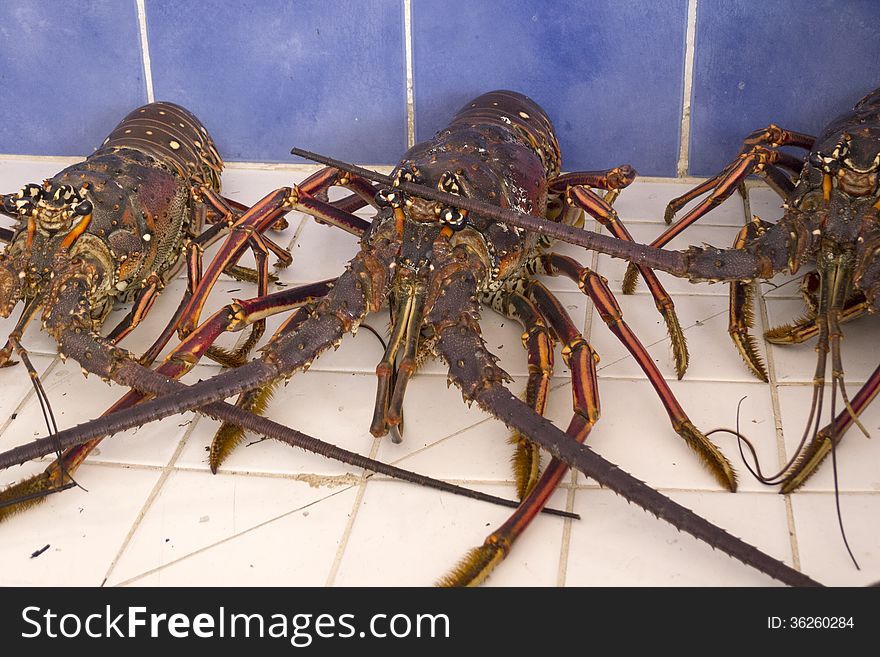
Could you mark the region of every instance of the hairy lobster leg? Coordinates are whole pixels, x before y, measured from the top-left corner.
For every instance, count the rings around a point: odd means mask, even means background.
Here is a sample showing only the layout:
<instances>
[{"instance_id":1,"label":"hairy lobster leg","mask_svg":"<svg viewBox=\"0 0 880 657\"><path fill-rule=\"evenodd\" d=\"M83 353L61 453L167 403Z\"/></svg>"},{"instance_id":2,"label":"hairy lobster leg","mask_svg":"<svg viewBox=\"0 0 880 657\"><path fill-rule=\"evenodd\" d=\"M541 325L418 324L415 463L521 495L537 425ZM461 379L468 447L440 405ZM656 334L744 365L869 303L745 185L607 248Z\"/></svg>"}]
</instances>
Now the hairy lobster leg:
<instances>
[{"instance_id":1,"label":"hairy lobster leg","mask_svg":"<svg viewBox=\"0 0 880 657\"><path fill-rule=\"evenodd\" d=\"M807 316L792 323L775 327L765 332L765 337L769 342L780 345L789 344L799 344L818 335L819 331L815 316ZM840 323L846 323L870 311L870 305L861 293L857 293L848 299L841 312Z\"/></svg>"},{"instance_id":2,"label":"hairy lobster leg","mask_svg":"<svg viewBox=\"0 0 880 657\"><path fill-rule=\"evenodd\" d=\"M676 373L679 380L683 377L688 365L688 351L685 337L676 314L673 301L651 269L644 266L631 267L631 271L641 273L654 299L657 308L664 320L669 335L676 367ZM579 206L599 221L617 238L628 241L634 241L631 235L609 203L585 187L575 186L568 189L566 196L568 202Z\"/></svg>"},{"instance_id":3,"label":"hairy lobster leg","mask_svg":"<svg viewBox=\"0 0 880 657\"><path fill-rule=\"evenodd\" d=\"M817 437L809 450L805 452L799 460L788 473L780 488L780 493L785 494L791 493L802 485L818 468L821 463L830 453L833 446L837 446L842 439L844 434L856 421L852 414L858 417L863 411L875 398L880 390L880 367L877 367L865 383L852 399L851 404L852 412L845 408L827 425L818 432Z\"/></svg>"},{"instance_id":4,"label":"hairy lobster leg","mask_svg":"<svg viewBox=\"0 0 880 657\"><path fill-rule=\"evenodd\" d=\"M531 282L527 291L540 313L548 322L563 344L563 356L571 374L574 413L565 434L581 444L599 418L600 411L596 370L597 355L575 326L557 298L538 282ZM513 544L547 502L568 469L568 464L554 457L538 480L522 498L522 503L506 522L488 536L481 546L470 551L451 572L440 580L440 586L476 586L486 579L493 569L507 556ZM518 298L527 301L524 297L513 296L512 302ZM537 413L542 414L541 409L534 408ZM536 319L543 324L541 316Z\"/></svg>"},{"instance_id":5,"label":"hairy lobster leg","mask_svg":"<svg viewBox=\"0 0 880 657\"><path fill-rule=\"evenodd\" d=\"M573 440L549 421L537 414L502 385L506 375L496 364L480 335L478 326L473 318L478 310L472 299L476 286L476 279L471 271L464 268L451 277L427 318L439 336L435 349L448 364L450 378L463 392L466 399L476 401L483 410L530 437L553 455L621 496L667 522L752 567L790 585L816 586L816 581L737 538L646 485L589 449Z\"/></svg>"},{"instance_id":6,"label":"hairy lobster leg","mask_svg":"<svg viewBox=\"0 0 880 657\"><path fill-rule=\"evenodd\" d=\"M543 415L548 397L550 380L553 370L554 339L552 333L532 301L520 294L510 294L506 302L506 315L516 318L523 326L522 342L527 351L528 373L524 401L539 414ZM512 461L518 499L525 499L538 480L540 472L540 450L538 446L520 433L512 432L510 439L515 446L515 452ZM505 305L503 299L499 305Z\"/></svg>"},{"instance_id":7,"label":"hairy lobster leg","mask_svg":"<svg viewBox=\"0 0 880 657\"><path fill-rule=\"evenodd\" d=\"M722 487L732 491L736 491L736 476L732 466L716 446L694 426L678 402L650 356L623 318L621 310L606 282L599 275L568 257L552 253L539 256L541 268L547 275L563 275L576 282L581 290L591 298L604 322L637 361L659 396L676 432L700 458Z\"/></svg>"},{"instance_id":8,"label":"hairy lobster leg","mask_svg":"<svg viewBox=\"0 0 880 657\"><path fill-rule=\"evenodd\" d=\"M754 327L755 282L750 281L732 281L730 285L729 304L729 321L728 332L743 360L751 372L759 379L765 382L769 381L766 369L757 346L755 339L748 331ZM743 249L750 242L756 239L766 231L770 225L756 217L740 230L733 244L733 249Z\"/></svg>"}]
</instances>

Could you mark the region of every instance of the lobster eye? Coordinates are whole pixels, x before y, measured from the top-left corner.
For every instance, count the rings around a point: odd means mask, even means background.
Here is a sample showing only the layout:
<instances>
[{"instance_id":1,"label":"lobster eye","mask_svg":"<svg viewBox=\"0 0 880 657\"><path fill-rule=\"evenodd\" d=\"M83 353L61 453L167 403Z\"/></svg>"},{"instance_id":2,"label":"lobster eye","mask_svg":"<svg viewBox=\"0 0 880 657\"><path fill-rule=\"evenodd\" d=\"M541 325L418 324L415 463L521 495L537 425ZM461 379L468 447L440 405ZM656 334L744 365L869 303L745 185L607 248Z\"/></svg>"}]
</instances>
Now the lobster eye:
<instances>
[{"instance_id":1,"label":"lobster eye","mask_svg":"<svg viewBox=\"0 0 880 657\"><path fill-rule=\"evenodd\" d=\"M461 230L466 224L467 214L456 208L447 207L440 214L441 222L449 226L454 230Z\"/></svg>"},{"instance_id":2,"label":"lobster eye","mask_svg":"<svg viewBox=\"0 0 880 657\"><path fill-rule=\"evenodd\" d=\"M383 208L389 207L390 203L386 197L387 190L382 190L377 192L374 198L375 202L378 207Z\"/></svg>"},{"instance_id":3,"label":"lobster eye","mask_svg":"<svg viewBox=\"0 0 880 657\"><path fill-rule=\"evenodd\" d=\"M384 201L386 205L389 205L394 208L401 208L407 203L404 195L400 190L384 190L377 195Z\"/></svg>"},{"instance_id":4,"label":"lobster eye","mask_svg":"<svg viewBox=\"0 0 880 657\"><path fill-rule=\"evenodd\" d=\"M835 174L840 168L841 164L835 157L826 155L820 152L815 152L810 154L809 161L812 166L828 174Z\"/></svg>"},{"instance_id":5,"label":"lobster eye","mask_svg":"<svg viewBox=\"0 0 880 657\"><path fill-rule=\"evenodd\" d=\"M3 198L3 209L5 213L12 214L17 214L18 210L13 195L8 195Z\"/></svg>"},{"instance_id":6,"label":"lobster eye","mask_svg":"<svg viewBox=\"0 0 880 657\"><path fill-rule=\"evenodd\" d=\"M75 215L80 215L84 216L90 214L93 209L93 204L87 200L83 200L75 206L73 210Z\"/></svg>"},{"instance_id":7,"label":"lobster eye","mask_svg":"<svg viewBox=\"0 0 880 657\"><path fill-rule=\"evenodd\" d=\"M42 198L43 194L43 190L41 186L31 183L23 187L19 195L23 198L31 198L37 201Z\"/></svg>"}]
</instances>

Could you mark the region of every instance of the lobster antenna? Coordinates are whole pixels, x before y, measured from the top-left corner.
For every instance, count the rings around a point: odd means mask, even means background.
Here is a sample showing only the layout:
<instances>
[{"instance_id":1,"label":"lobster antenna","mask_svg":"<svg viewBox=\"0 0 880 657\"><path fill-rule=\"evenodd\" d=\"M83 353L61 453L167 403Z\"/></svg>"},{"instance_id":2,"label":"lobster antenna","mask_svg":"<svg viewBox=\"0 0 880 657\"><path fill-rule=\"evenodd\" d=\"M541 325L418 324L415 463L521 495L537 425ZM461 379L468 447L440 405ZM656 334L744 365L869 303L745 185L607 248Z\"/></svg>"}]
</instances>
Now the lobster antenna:
<instances>
[{"instance_id":1,"label":"lobster antenna","mask_svg":"<svg viewBox=\"0 0 880 657\"><path fill-rule=\"evenodd\" d=\"M612 257L624 259L668 272L678 276L686 276L688 271L686 259L682 254L623 240L559 223L512 209L498 206L476 199L450 194L437 189L401 180L395 180L389 176L325 156L294 147L290 152L298 156L399 189L414 196L443 203L453 207L475 213L502 223L590 249L595 249Z\"/></svg>"}]
</instances>

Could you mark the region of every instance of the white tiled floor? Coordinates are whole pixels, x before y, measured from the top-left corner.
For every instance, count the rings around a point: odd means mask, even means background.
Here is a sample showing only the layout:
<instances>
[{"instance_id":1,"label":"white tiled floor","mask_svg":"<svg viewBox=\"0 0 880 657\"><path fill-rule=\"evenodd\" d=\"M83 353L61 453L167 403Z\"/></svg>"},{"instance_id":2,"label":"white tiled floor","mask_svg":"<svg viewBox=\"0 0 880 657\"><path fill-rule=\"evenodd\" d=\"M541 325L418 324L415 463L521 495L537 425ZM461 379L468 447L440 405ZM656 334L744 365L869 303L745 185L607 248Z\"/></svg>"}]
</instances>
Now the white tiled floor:
<instances>
[{"instance_id":1,"label":"white tiled floor","mask_svg":"<svg viewBox=\"0 0 880 657\"><path fill-rule=\"evenodd\" d=\"M504 509L379 478L364 480L358 470L264 440L238 449L216 477L207 470L205 450L217 422L186 414L106 440L76 475L82 487L55 496L0 526L0 584L71 585L430 585L506 516ZM880 444L850 430L839 452L840 501L849 539L862 568L857 572L846 554L837 528L830 463L799 492L787 498L753 480L743 468L732 439L719 435L718 442L740 471L741 493L723 493L671 429L654 391L578 290L560 279L547 281L599 352L603 417L588 440L599 453L720 525L829 585L852 585L880 581ZM427 474L508 496L512 495L506 428L447 389L442 363L430 363L409 387L406 408L407 434L402 445L372 438L368 431L375 387L372 373L383 349L369 332L361 331L278 392L270 417L347 448ZM551 503L580 513L580 522L540 516L489 581L489 585L671 585L732 586L773 584L770 580L672 528L580 476L571 475ZM770 386L750 377L726 335L727 285L690 284L661 274L672 293L690 344L691 366L683 382L675 381L665 330L643 285L635 296L619 298L626 317L653 356L687 412L702 429L735 425L737 400L745 396L740 426L756 443L765 470L774 470L796 444L806 419L815 355L811 345L769 349ZM52 342L33 325L25 337L62 427L99 415L122 391L92 379L84 380L76 364L58 362ZM295 263L280 275L285 285L335 276L358 247L355 238L297 215L279 241L291 247ZM5 449L45 433L26 372L18 366L0 371L0 448ZM635 183L618 201L619 211L638 240L649 241L662 230L663 205L690 185L671 180ZM230 168L224 177L225 193L246 202L303 177L308 168ZM875 367L877 317L865 317L847 326L844 350L851 396ZM526 369L518 325L487 310L482 321L488 344L521 389ZM672 244L730 244L744 216L742 200L736 196ZM60 160L0 160L0 189L8 191L50 175L64 166ZM760 325L785 321L799 313L796 284L766 288L756 316ZM182 284L170 285L149 319L125 343L133 352L143 349L174 307ZM561 425L570 415L570 384L560 356L548 416ZM563 245L560 249L599 269L618 290L624 264ZM751 211L771 220L780 214L779 202L767 188L751 190ZM211 299L214 309L231 297L250 297L250 285L223 279ZM42 462L0 472L0 485L13 482L46 466ZM880 435L880 407L875 405L862 416L868 429ZM207 363L188 378L204 378L218 369ZM384 330L387 316L376 315L368 323ZM0 334L10 329L11 319L0 321Z\"/></svg>"}]
</instances>

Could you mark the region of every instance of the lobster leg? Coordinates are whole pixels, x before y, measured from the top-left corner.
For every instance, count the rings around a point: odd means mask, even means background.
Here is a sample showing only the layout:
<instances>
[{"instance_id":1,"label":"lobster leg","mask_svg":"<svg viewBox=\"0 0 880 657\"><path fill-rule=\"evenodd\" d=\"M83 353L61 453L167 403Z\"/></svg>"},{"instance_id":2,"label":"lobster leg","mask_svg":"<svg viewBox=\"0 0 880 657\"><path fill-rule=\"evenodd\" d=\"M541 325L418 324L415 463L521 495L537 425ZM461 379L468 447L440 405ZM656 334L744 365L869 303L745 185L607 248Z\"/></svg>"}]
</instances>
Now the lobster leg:
<instances>
[{"instance_id":1,"label":"lobster leg","mask_svg":"<svg viewBox=\"0 0 880 657\"><path fill-rule=\"evenodd\" d=\"M21 337L26 327L36 314L40 307L40 299L35 299L26 304L18 321L13 330L9 335L6 343L0 351L0 368L7 367L16 363L11 359L15 344Z\"/></svg>"},{"instance_id":2,"label":"lobster leg","mask_svg":"<svg viewBox=\"0 0 880 657\"><path fill-rule=\"evenodd\" d=\"M765 382L769 381L766 369L757 347L756 341L749 331L754 325L754 305L755 283L751 281L732 281L730 285L729 304L729 321L728 332L743 360L751 372L759 379ZM756 218L740 230L733 244L733 249L741 249L764 233L770 225Z\"/></svg>"},{"instance_id":3,"label":"lobster leg","mask_svg":"<svg viewBox=\"0 0 880 657\"><path fill-rule=\"evenodd\" d=\"M252 323L250 332L247 338L236 351L231 351L215 346L211 346L206 353L211 359L226 367L236 367L244 364L250 352L256 345L265 331L266 319L262 318ZM258 272L257 280L258 288L257 293L258 297L264 297L268 295L268 282L269 278L268 265L269 251L261 235L255 232L251 239Z\"/></svg>"},{"instance_id":4,"label":"lobster leg","mask_svg":"<svg viewBox=\"0 0 880 657\"><path fill-rule=\"evenodd\" d=\"M816 137L784 129L772 124L765 128L751 133L744 141L738 159L731 163L718 175L706 181L687 193L671 201L668 205L664 217L667 224L671 223L675 214L689 202L711 189L715 189L713 195L703 203L709 204L689 221L688 225L700 217L729 196L737 185L744 181L748 174L753 173L764 176L767 170L774 170L774 178L778 172L777 165L798 174L803 166L803 161L777 149L783 146L792 146L811 151ZM668 242L671 237L656 246L661 246ZM688 216L697 212L697 207Z\"/></svg>"},{"instance_id":5,"label":"lobster leg","mask_svg":"<svg viewBox=\"0 0 880 657\"><path fill-rule=\"evenodd\" d=\"M635 180L637 174L631 166L623 165L606 170L574 172L560 175L547 182L549 194L563 196L569 187L578 186L597 188L610 191L619 191L628 186Z\"/></svg>"},{"instance_id":6,"label":"lobster leg","mask_svg":"<svg viewBox=\"0 0 880 657\"><path fill-rule=\"evenodd\" d=\"M683 377L688 365L688 351L685 337L676 314L673 301L651 269L644 266L636 266L632 271L638 271L645 280L657 307L667 327L676 366L676 372L679 379ZM575 186L568 189L566 196L568 202L579 206L602 223L618 239L634 241L631 235L609 203L585 187Z\"/></svg>"},{"instance_id":7,"label":"lobster leg","mask_svg":"<svg viewBox=\"0 0 880 657\"><path fill-rule=\"evenodd\" d=\"M773 344L799 344L818 335L819 330L814 317L801 319L793 324L776 327L766 332L764 337ZM869 305L863 296L857 294L848 300L841 313L840 322L842 324L861 316L869 310Z\"/></svg>"},{"instance_id":8,"label":"lobster leg","mask_svg":"<svg viewBox=\"0 0 880 657\"><path fill-rule=\"evenodd\" d=\"M139 292L134 301L132 309L123 319L107 336L111 342L117 343L129 334L148 314L160 291L164 288L165 284L156 273L152 273L145 281L145 285Z\"/></svg>"},{"instance_id":9,"label":"lobster leg","mask_svg":"<svg viewBox=\"0 0 880 657\"><path fill-rule=\"evenodd\" d=\"M802 485L818 468L821 463L831 451L832 447L839 444L844 434L856 420L853 416L853 412L857 418L874 399L880 389L880 366L871 375L867 381L852 399L851 404L852 414L848 408L842 411L827 425L820 430L811 450L805 455L787 475L780 488L780 493L785 494L791 493Z\"/></svg>"},{"instance_id":10,"label":"lobster leg","mask_svg":"<svg viewBox=\"0 0 880 657\"><path fill-rule=\"evenodd\" d=\"M292 308L323 295L332 285L330 280L296 289L283 291L271 296L233 304L215 314L172 353L156 373L146 369L143 387L153 394L172 393L187 389L183 385L172 381L188 371L217 336L225 330L237 330L252 321L272 313ZM209 414L289 444L368 470L439 490L515 508L518 503L436 480L370 459L326 443L258 416L250 414L224 403L215 403L204 409ZM44 499L33 495L57 490L64 482L64 471L54 463L45 473L7 489L0 495L1 519L22 510L27 504L14 505L14 501L24 496L30 496L28 503ZM137 403L144 395L133 391L114 405L104 416ZM75 467L86 456L73 448L67 450L68 464ZM563 512L549 511L555 515L572 516ZM59 433L63 445L68 444Z\"/></svg>"},{"instance_id":11,"label":"lobster leg","mask_svg":"<svg viewBox=\"0 0 880 657\"><path fill-rule=\"evenodd\" d=\"M550 275L563 275L576 282L581 290L591 298L603 320L634 357L651 382L669 416L675 431L699 456L722 487L732 491L736 491L736 476L732 466L716 446L694 426L676 399L648 353L624 320L621 311L605 281L597 274L568 257L555 254L546 254L539 257L543 271Z\"/></svg>"},{"instance_id":12,"label":"lobster leg","mask_svg":"<svg viewBox=\"0 0 880 657\"><path fill-rule=\"evenodd\" d=\"M505 314L516 318L523 324L524 330L522 337L523 344L527 351L528 369L528 378L525 391L525 402L538 413L543 415L546 405L553 368L554 339L540 312L532 301L520 294L511 294L506 304L508 310ZM540 450L538 446L520 433L512 432L511 441L515 446L515 452L512 459L518 499L525 499L537 482L540 472Z\"/></svg>"},{"instance_id":13,"label":"lobster leg","mask_svg":"<svg viewBox=\"0 0 880 657\"><path fill-rule=\"evenodd\" d=\"M280 217L293 210L298 210L311 214L321 221L335 225L360 237L370 223L356 216L338 209L331 204L313 197L312 192L325 190L328 184L327 179L316 175L307 180L299 187L281 188L269 194L248 210L232 227L232 232L205 272L202 278L208 283L199 286L190 299L178 330L184 335L194 330L211 287L224 269L238 258L241 251L253 233L262 233Z\"/></svg>"},{"instance_id":14,"label":"lobster leg","mask_svg":"<svg viewBox=\"0 0 880 657\"><path fill-rule=\"evenodd\" d=\"M791 188L791 182L778 167L783 167L797 173L803 167L803 161L777 149L782 146L794 146L809 150L815 141L814 137L792 131L784 130L772 124L765 129L756 131L747 137L738 158L725 167L722 172L669 203L664 217L667 224L671 224L674 215L689 202L711 189L709 196L691 210L680 220L668 228L649 245L655 247L662 247L692 224L724 201L752 174L757 174L767 179L771 187L784 198ZM622 289L625 294L631 294L635 288L634 273L630 264L624 279L630 283Z\"/></svg>"},{"instance_id":15,"label":"lobster leg","mask_svg":"<svg viewBox=\"0 0 880 657\"><path fill-rule=\"evenodd\" d=\"M547 420L536 413L502 385L505 375L486 348L473 317L478 309L471 299L477 286L474 274L465 268L451 277L427 318L438 334L436 350L448 364L450 377L463 392L466 399L475 401L486 411L540 444L552 454L618 494L678 528L708 543L750 566L791 585L815 586L817 582L735 537L649 487L584 446L577 443Z\"/></svg>"},{"instance_id":16,"label":"lobster leg","mask_svg":"<svg viewBox=\"0 0 880 657\"><path fill-rule=\"evenodd\" d=\"M533 282L529 287L528 293L532 301L515 294L510 301L515 304L519 300L528 302L528 307L539 310L540 315L536 318L520 315L521 321L538 320L534 326L543 328L543 315L563 343L563 356L571 372L574 414L565 434L582 444L599 417L598 383L595 366L599 358L577 329L557 299L541 283ZM522 503L507 521L486 538L483 545L470 551L454 569L438 583L442 586L475 586L481 583L509 552L513 544L544 506L568 469L568 465L554 457L541 477L522 497ZM537 413L542 414L542 408L533 408ZM525 335L534 335L530 330Z\"/></svg>"}]
</instances>

